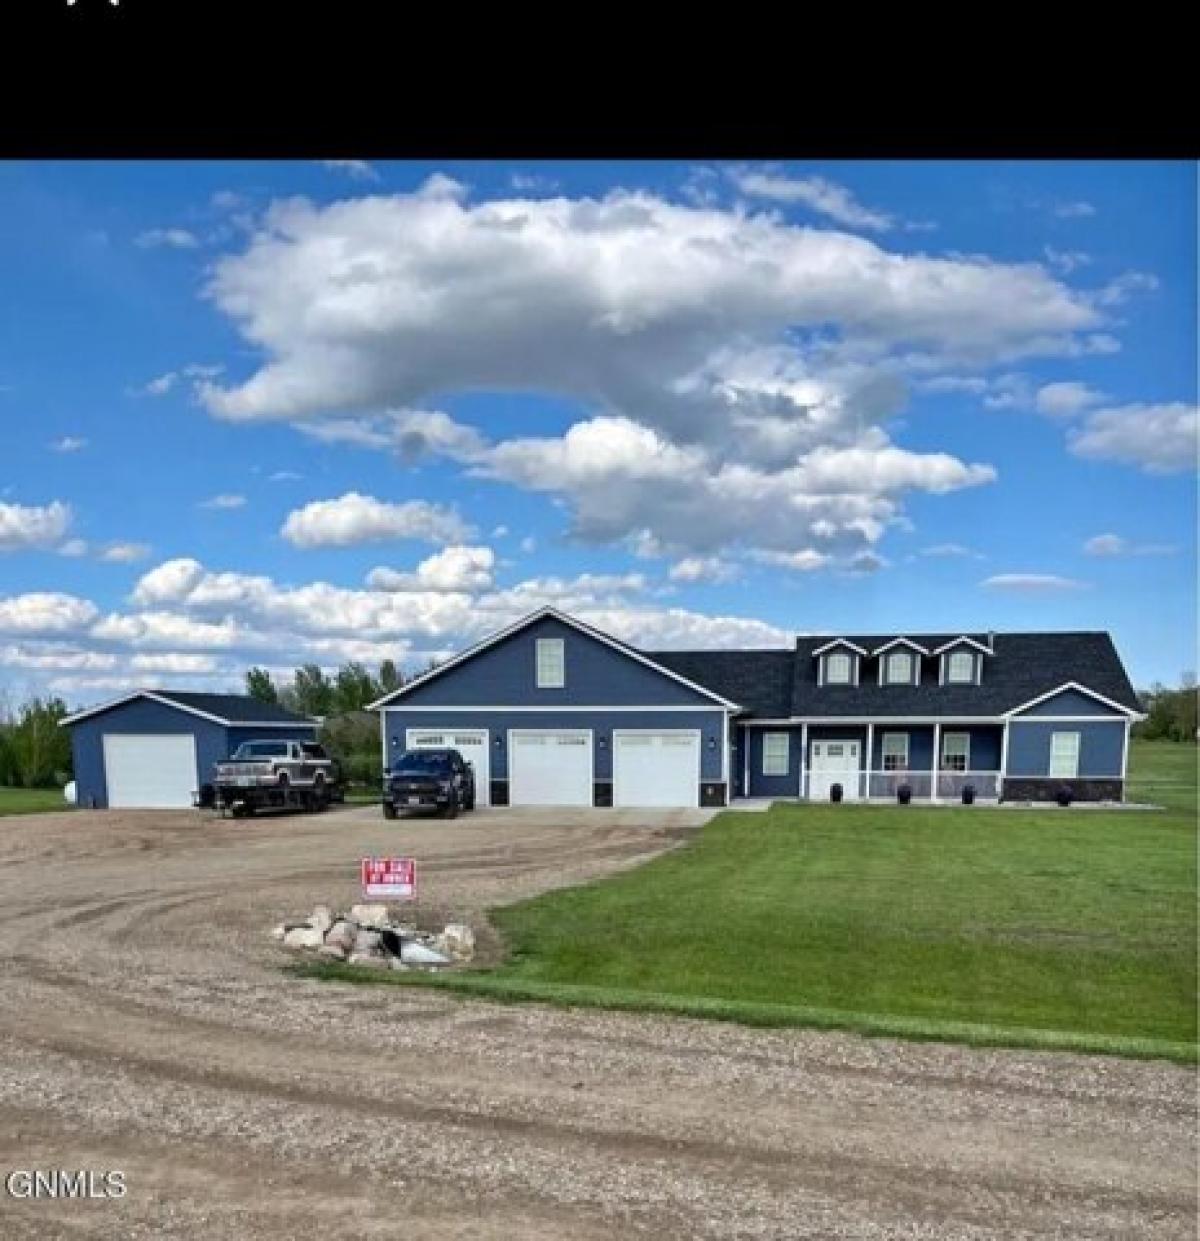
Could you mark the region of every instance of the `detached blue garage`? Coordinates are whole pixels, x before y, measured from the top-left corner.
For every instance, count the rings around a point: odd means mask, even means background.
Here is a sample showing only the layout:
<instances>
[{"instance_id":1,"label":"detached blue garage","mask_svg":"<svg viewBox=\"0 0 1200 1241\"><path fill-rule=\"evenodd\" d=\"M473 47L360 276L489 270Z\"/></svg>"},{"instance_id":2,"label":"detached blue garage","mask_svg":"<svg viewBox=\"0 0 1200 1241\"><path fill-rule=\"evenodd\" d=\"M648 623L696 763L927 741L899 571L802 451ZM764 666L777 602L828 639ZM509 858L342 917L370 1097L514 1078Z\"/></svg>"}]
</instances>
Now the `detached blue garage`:
<instances>
[{"instance_id":1,"label":"detached blue garage","mask_svg":"<svg viewBox=\"0 0 1200 1241\"><path fill-rule=\"evenodd\" d=\"M210 780L214 762L229 756L242 742L267 739L316 740L317 724L311 719L246 696L154 690L141 690L66 717L61 724L70 728L78 805L87 808L189 808L194 794Z\"/></svg>"}]
</instances>

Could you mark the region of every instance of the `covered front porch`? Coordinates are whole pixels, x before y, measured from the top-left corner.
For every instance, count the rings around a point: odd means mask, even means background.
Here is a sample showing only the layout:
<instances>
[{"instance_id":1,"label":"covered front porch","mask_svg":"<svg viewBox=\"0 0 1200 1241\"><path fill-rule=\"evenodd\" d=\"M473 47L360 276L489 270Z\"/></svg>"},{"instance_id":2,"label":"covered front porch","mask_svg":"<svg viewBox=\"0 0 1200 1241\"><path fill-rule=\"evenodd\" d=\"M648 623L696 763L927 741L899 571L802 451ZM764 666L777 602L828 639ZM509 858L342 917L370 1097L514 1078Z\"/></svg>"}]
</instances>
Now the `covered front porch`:
<instances>
[{"instance_id":1,"label":"covered front porch","mask_svg":"<svg viewBox=\"0 0 1200 1241\"><path fill-rule=\"evenodd\" d=\"M904 787L914 802L999 801L1002 789L1004 725L998 722L877 720L846 723L823 721L751 724L743 726L734 795L745 797L791 797L818 802L834 800L896 802Z\"/></svg>"}]
</instances>

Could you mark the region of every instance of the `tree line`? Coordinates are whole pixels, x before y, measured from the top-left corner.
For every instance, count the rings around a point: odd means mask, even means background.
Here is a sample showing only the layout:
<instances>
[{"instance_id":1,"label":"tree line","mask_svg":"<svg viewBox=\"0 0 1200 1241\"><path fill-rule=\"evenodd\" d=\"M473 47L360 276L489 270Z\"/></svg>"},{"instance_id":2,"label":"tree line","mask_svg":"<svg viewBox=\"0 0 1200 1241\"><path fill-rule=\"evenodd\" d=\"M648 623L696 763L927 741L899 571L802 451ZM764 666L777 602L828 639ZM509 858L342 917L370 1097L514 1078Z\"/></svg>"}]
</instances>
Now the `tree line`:
<instances>
[{"instance_id":1,"label":"tree line","mask_svg":"<svg viewBox=\"0 0 1200 1241\"><path fill-rule=\"evenodd\" d=\"M1195 674L1185 672L1180 689L1170 689L1157 682L1149 690L1139 691L1138 698L1148 718L1135 724L1132 730L1132 735L1148 740L1166 740L1179 742L1196 741L1198 722L1198 696Z\"/></svg>"},{"instance_id":2,"label":"tree line","mask_svg":"<svg viewBox=\"0 0 1200 1241\"><path fill-rule=\"evenodd\" d=\"M58 724L69 712L65 702L57 697L33 697L14 707L4 694L0 692L0 786L25 788L60 787L71 779L73 767L69 732Z\"/></svg>"}]
</instances>

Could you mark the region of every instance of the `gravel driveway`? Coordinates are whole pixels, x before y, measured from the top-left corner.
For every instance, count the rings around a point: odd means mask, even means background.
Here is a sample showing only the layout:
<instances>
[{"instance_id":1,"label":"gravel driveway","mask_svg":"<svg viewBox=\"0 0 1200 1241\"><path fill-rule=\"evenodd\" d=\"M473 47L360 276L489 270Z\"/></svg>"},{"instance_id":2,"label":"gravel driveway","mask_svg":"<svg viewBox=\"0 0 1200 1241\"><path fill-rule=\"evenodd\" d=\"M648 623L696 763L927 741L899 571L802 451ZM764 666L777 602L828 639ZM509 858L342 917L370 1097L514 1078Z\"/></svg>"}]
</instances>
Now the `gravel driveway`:
<instances>
[{"instance_id":1,"label":"gravel driveway","mask_svg":"<svg viewBox=\"0 0 1200 1241\"><path fill-rule=\"evenodd\" d=\"M976 1050L820 1033L759 1031L683 1019L494 1005L405 988L343 987L286 977L268 927L319 902L352 902L359 855L412 852L420 861L421 906L431 915L476 919L483 906L626 867L686 839L704 812L480 812L455 821L383 821L374 810L345 810L311 818L224 822L188 812L97 812L0 819L0 1167L124 1170L128 1192L123 1199L47 1203L0 1197L0 1234L7 1238L500 1238L587 1241L615 1238L1194 1238L1196 1230L1195 1073L1177 1066L1045 1053Z\"/></svg>"}]
</instances>

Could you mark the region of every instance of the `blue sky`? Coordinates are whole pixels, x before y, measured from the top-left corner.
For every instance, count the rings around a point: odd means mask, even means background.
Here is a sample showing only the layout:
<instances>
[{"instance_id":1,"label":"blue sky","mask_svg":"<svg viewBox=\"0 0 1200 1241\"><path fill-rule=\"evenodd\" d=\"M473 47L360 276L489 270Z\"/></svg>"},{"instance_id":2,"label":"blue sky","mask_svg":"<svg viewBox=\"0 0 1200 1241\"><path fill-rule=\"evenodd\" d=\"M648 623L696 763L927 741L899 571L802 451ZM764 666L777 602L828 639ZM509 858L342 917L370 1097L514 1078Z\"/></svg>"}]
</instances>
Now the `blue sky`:
<instances>
[{"instance_id":1,"label":"blue sky","mask_svg":"<svg viewBox=\"0 0 1200 1241\"><path fill-rule=\"evenodd\" d=\"M1194 165L1074 163L340 163L0 163L0 412L7 435L0 481L0 684L12 695L49 688L81 703L136 685L237 686L244 667L393 657L417 666L550 601L643 646L777 645L798 632L1109 628L1139 685L1196 667L1196 173Z\"/></svg>"}]
</instances>

